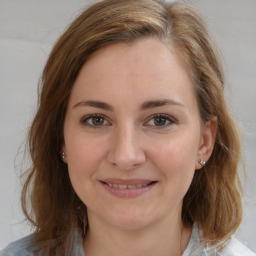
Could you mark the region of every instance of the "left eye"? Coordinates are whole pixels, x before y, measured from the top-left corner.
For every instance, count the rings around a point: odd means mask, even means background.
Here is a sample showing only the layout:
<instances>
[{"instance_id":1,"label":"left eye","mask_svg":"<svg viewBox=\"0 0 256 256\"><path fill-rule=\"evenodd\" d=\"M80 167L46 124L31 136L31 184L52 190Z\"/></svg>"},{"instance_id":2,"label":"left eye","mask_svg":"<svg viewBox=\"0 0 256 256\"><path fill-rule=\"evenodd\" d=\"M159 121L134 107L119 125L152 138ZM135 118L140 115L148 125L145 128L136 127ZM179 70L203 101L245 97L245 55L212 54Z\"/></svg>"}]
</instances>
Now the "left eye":
<instances>
[{"instance_id":1,"label":"left eye","mask_svg":"<svg viewBox=\"0 0 256 256\"><path fill-rule=\"evenodd\" d=\"M157 114L159 115L152 116L154 117L150 119L146 124L146 126L152 126L159 127L159 128L168 126L175 122L170 116L162 114Z\"/></svg>"},{"instance_id":2,"label":"left eye","mask_svg":"<svg viewBox=\"0 0 256 256\"><path fill-rule=\"evenodd\" d=\"M106 120L104 116L100 115L91 115L84 117L81 121L81 123L91 127L99 127L103 126L108 125L108 121Z\"/></svg>"}]
</instances>

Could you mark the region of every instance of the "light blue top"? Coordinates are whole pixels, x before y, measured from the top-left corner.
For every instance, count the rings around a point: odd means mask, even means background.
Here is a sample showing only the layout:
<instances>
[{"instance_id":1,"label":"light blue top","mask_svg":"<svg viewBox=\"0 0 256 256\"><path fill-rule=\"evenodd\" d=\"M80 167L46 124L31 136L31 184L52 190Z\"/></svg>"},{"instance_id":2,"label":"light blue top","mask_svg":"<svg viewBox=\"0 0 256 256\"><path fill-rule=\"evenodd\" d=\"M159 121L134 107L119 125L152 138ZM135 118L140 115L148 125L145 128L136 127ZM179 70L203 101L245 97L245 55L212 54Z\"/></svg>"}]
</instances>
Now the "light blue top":
<instances>
[{"instance_id":1,"label":"light blue top","mask_svg":"<svg viewBox=\"0 0 256 256\"><path fill-rule=\"evenodd\" d=\"M200 233L196 224L194 224L190 241L187 247L182 256L256 256L256 254L250 250L244 245L236 239L234 238L228 241L224 249L220 252L217 250L218 246L203 247L200 241ZM0 252L0 256L35 256L36 254L32 252L27 249L31 246L33 234L11 243L5 248ZM75 234L75 243L74 250L71 256L85 256L83 248L82 238Z\"/></svg>"}]
</instances>

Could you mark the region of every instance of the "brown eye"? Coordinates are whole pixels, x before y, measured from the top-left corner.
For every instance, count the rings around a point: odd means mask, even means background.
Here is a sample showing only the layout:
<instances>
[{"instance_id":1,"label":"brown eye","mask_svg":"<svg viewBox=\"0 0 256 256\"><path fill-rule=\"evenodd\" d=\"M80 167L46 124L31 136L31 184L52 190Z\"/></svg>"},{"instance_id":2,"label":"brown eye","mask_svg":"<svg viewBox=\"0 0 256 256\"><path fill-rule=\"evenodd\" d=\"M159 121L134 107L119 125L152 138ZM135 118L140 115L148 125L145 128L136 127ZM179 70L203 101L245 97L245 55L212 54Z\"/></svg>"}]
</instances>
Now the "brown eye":
<instances>
[{"instance_id":1,"label":"brown eye","mask_svg":"<svg viewBox=\"0 0 256 256\"><path fill-rule=\"evenodd\" d=\"M96 126L99 126L104 124L104 118L102 117L92 117L91 120L92 124Z\"/></svg>"},{"instance_id":2,"label":"brown eye","mask_svg":"<svg viewBox=\"0 0 256 256\"><path fill-rule=\"evenodd\" d=\"M95 114L91 115L89 115L85 117L81 120L81 124L94 128L99 128L103 126L110 125L110 124L103 115Z\"/></svg>"},{"instance_id":3,"label":"brown eye","mask_svg":"<svg viewBox=\"0 0 256 256\"><path fill-rule=\"evenodd\" d=\"M153 128L166 128L176 123L174 119L170 116L165 114L154 114L149 121L144 124L147 126L149 126Z\"/></svg>"},{"instance_id":4,"label":"brown eye","mask_svg":"<svg viewBox=\"0 0 256 256\"><path fill-rule=\"evenodd\" d=\"M157 126L162 126L166 125L167 120L165 119L167 118L161 117L155 117L154 120L154 124Z\"/></svg>"}]
</instances>

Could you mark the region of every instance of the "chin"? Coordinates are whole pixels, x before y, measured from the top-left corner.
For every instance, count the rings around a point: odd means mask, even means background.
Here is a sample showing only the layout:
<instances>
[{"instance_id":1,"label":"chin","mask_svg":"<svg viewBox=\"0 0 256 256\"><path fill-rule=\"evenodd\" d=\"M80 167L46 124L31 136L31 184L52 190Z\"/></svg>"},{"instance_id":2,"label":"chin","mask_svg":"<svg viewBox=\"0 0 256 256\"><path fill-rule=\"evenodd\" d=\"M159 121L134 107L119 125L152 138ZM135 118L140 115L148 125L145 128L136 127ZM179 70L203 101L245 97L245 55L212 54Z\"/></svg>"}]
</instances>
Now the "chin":
<instances>
[{"instance_id":1,"label":"chin","mask_svg":"<svg viewBox=\"0 0 256 256\"><path fill-rule=\"evenodd\" d=\"M125 212L116 212L115 214L111 213L110 214L109 218L107 221L113 226L126 230L136 230L141 229L149 225L154 222L154 218L153 218L152 214L145 214L145 212L138 211L137 213L134 209L134 212L129 211Z\"/></svg>"},{"instance_id":2,"label":"chin","mask_svg":"<svg viewBox=\"0 0 256 256\"><path fill-rule=\"evenodd\" d=\"M148 225L149 223L146 221L139 218L137 219L134 218L130 219L120 219L117 221L113 222L113 225L120 229L127 230L135 230L142 229Z\"/></svg>"}]
</instances>

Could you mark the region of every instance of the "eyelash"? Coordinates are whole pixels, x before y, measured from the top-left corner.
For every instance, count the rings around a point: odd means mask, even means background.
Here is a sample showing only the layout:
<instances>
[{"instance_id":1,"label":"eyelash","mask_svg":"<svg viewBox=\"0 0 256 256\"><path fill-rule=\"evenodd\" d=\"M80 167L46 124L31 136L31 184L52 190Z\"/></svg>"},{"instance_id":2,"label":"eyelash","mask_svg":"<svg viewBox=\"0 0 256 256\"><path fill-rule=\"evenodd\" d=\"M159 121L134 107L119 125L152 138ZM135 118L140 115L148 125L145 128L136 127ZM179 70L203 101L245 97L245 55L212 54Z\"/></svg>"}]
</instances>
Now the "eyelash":
<instances>
[{"instance_id":1,"label":"eyelash","mask_svg":"<svg viewBox=\"0 0 256 256\"><path fill-rule=\"evenodd\" d=\"M170 126L171 125L176 123L177 122L173 118L168 115L160 113L161 114L155 114L150 117L148 121L143 124L146 126L150 126L155 128L153 129L163 129ZM101 128L104 126L109 126L111 125L104 115L100 114L91 114L82 118L80 122L81 122L82 125L85 125L92 128ZM98 118L102 119L103 123L103 124L98 125L92 124L94 123L89 123L89 121L93 122L93 118ZM155 120L156 118L163 119L165 123L163 125L155 125ZM152 122L153 120L154 124L149 124L151 120ZM108 124L104 124L106 122L108 122ZM166 123L167 121L168 123L167 125Z\"/></svg>"},{"instance_id":2,"label":"eyelash","mask_svg":"<svg viewBox=\"0 0 256 256\"><path fill-rule=\"evenodd\" d=\"M82 125L85 125L89 127L96 128L101 128L101 127L106 125L110 125L111 124L106 124L98 125L90 124L89 121L90 119L92 122L93 118L99 118L103 119L103 122L107 122L106 121L108 122L105 116L101 114L91 114L89 115L88 115L82 118L80 122L81 122Z\"/></svg>"},{"instance_id":3,"label":"eyelash","mask_svg":"<svg viewBox=\"0 0 256 256\"><path fill-rule=\"evenodd\" d=\"M171 126L171 125L176 123L177 122L173 118L168 115L161 113L159 114L154 114L154 115L150 117L149 121L146 122L146 126L151 126L155 128L153 129L163 129L168 127ZM149 122L152 121L154 122L154 118L155 120L156 118L160 118L165 120L165 123L167 120L168 124L164 123L166 124L158 126L156 125L150 125Z\"/></svg>"}]
</instances>

